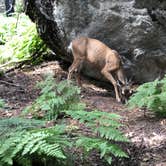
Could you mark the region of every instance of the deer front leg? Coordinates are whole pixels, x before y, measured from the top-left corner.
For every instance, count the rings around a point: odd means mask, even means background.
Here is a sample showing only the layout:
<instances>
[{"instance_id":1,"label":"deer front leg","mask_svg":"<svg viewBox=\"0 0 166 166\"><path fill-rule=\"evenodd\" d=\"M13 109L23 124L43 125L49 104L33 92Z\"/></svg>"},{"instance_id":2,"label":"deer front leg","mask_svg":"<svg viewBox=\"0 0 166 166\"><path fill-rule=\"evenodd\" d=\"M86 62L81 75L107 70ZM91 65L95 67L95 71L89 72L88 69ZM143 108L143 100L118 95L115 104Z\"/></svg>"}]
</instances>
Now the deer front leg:
<instances>
[{"instance_id":1,"label":"deer front leg","mask_svg":"<svg viewBox=\"0 0 166 166\"><path fill-rule=\"evenodd\" d=\"M76 59L78 60L74 60L73 63L69 69L69 71L67 79L70 80L72 76L72 75L75 71L77 74L76 73L77 84L78 86L82 86L80 74L80 71L82 67L83 60L81 59Z\"/></svg>"},{"instance_id":2,"label":"deer front leg","mask_svg":"<svg viewBox=\"0 0 166 166\"><path fill-rule=\"evenodd\" d=\"M80 67L81 61L82 60L77 59L76 61L74 58L74 60L71 66L70 66L67 78L69 81L71 78L73 73L78 70L79 65Z\"/></svg>"},{"instance_id":3,"label":"deer front leg","mask_svg":"<svg viewBox=\"0 0 166 166\"><path fill-rule=\"evenodd\" d=\"M115 92L116 98L117 101L120 102L121 102L121 100L118 89L116 80L115 80L110 72L105 68L100 72L106 77L104 78L106 78L113 84Z\"/></svg>"}]
</instances>

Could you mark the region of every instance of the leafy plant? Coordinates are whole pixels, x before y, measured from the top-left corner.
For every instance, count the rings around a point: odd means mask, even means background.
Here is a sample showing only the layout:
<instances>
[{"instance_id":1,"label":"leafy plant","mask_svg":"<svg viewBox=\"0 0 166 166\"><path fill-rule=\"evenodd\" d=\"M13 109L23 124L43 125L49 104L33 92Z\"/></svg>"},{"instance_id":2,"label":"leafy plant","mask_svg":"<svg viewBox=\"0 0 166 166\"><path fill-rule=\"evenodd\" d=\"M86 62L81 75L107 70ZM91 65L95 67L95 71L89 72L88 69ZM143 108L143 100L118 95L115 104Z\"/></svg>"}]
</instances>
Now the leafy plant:
<instances>
[{"instance_id":1,"label":"leafy plant","mask_svg":"<svg viewBox=\"0 0 166 166\"><path fill-rule=\"evenodd\" d=\"M24 4L22 0L17 0L15 6L15 12L18 13L22 13L24 10Z\"/></svg>"},{"instance_id":2,"label":"leafy plant","mask_svg":"<svg viewBox=\"0 0 166 166\"><path fill-rule=\"evenodd\" d=\"M13 37L16 33L16 18L10 17L7 19L2 15L0 15L0 30L1 28L0 35L0 45L3 45L12 38L12 35Z\"/></svg>"},{"instance_id":3,"label":"leafy plant","mask_svg":"<svg viewBox=\"0 0 166 166\"><path fill-rule=\"evenodd\" d=\"M16 17L12 17L7 19L2 17L2 23L0 17L0 27L2 30L0 33L0 44L1 42L0 49L0 63L4 63L9 62L7 63L14 62L18 62L28 60L32 60L35 64L38 60L39 62L41 57L48 53L48 49L44 43L40 38L37 32L35 24L31 22L29 18L23 14L20 14L18 18Z\"/></svg>"},{"instance_id":4,"label":"leafy plant","mask_svg":"<svg viewBox=\"0 0 166 166\"><path fill-rule=\"evenodd\" d=\"M146 83L138 87L137 91L130 99L128 103L129 107L132 108L137 107L142 108L146 108L152 111L156 114L156 116L166 117L166 76L164 79L160 80L156 80L152 82Z\"/></svg>"},{"instance_id":5,"label":"leafy plant","mask_svg":"<svg viewBox=\"0 0 166 166\"><path fill-rule=\"evenodd\" d=\"M82 148L84 154L87 155L94 150L99 151L101 159L105 159L110 165L112 160L112 156L119 157L127 157L127 154L121 150L117 143L120 142L124 142L128 141L118 129L121 125L119 121L120 117L119 115L109 113L96 110L90 112L86 110L86 105L80 102L80 96L79 98L80 89L70 82L62 81L58 85L50 75L46 80L38 84L41 89L41 94L31 107L27 108L25 112L33 114L37 117L42 111L43 119L54 120L62 113L69 118L78 122L78 126L74 126L63 119L56 122L56 126L49 128L45 128L45 121L19 118L5 119L1 120L0 123L0 162L2 166L6 166L13 165L14 162L20 165L27 166L32 166L34 161L37 160L39 166L42 162L42 164L51 166L53 163L57 165L69 165L70 157L70 149ZM80 134L81 126L84 126L90 133L86 134L82 131Z\"/></svg>"},{"instance_id":6,"label":"leafy plant","mask_svg":"<svg viewBox=\"0 0 166 166\"><path fill-rule=\"evenodd\" d=\"M72 118L77 120L90 130L91 136L87 136L83 134L78 135L77 131L72 139L76 144L74 146L81 147L85 150L85 154L93 150L98 150L100 153L100 157L106 159L109 164L112 160L112 155L119 157L127 157L126 153L123 152L119 146L114 143L117 142L124 142L128 141L118 129L122 125L119 123L120 115L112 114L105 112L94 110L96 111L88 112L86 110L86 105L80 102L80 96L79 98L80 89L74 85L70 82L63 81L58 84L56 83L53 77L49 76L45 81L38 84L38 87L42 88L41 94L32 106L25 110L24 113L30 113L36 116L40 114L39 112L42 111L43 113L43 117L46 117L47 120L55 120L62 113Z\"/></svg>"},{"instance_id":7,"label":"leafy plant","mask_svg":"<svg viewBox=\"0 0 166 166\"><path fill-rule=\"evenodd\" d=\"M77 87L66 81L63 81L58 84L57 84L52 76L48 76L44 82L38 83L38 87L42 89L41 92L41 94L37 99L32 106L29 107L25 109L23 113L25 114L29 113L33 114L36 118L39 118L41 114L41 112L43 112L45 119L50 121L51 120L56 120L58 116L64 113L68 110L82 110L85 108L85 104L81 103L80 101L79 92L80 94L80 89Z\"/></svg>"},{"instance_id":8,"label":"leafy plant","mask_svg":"<svg viewBox=\"0 0 166 166\"><path fill-rule=\"evenodd\" d=\"M4 100L2 99L0 99L0 108L3 108L5 104Z\"/></svg>"},{"instance_id":9,"label":"leafy plant","mask_svg":"<svg viewBox=\"0 0 166 166\"><path fill-rule=\"evenodd\" d=\"M45 126L45 121L38 120L32 119L27 119L18 117L15 117L11 118L0 118L0 138L2 139L3 136L3 140L4 139L10 135L12 133L24 130L31 130L37 128L41 128Z\"/></svg>"},{"instance_id":10,"label":"leafy plant","mask_svg":"<svg viewBox=\"0 0 166 166\"><path fill-rule=\"evenodd\" d=\"M38 159L41 164L44 160L45 165L49 165L50 159L51 157L51 163L57 163L67 165L68 149L72 147L83 147L84 151L86 155L93 150L98 150L100 153L100 157L105 159L111 165L112 158L111 154L117 157L127 157L126 153L121 150L118 145L114 144L116 140L121 142L128 141L116 128L122 125L117 121L120 117L118 115L97 111L92 112L80 111L75 112L67 111L68 115L70 115L82 123L91 130L92 135L88 136L81 134L81 135L75 131L75 134L70 136L71 131L67 125L57 125L51 128L37 129L30 128L26 127L25 130L17 131L13 134L8 134L8 139L1 139L0 144L0 161L3 166L12 165L14 161L24 166L31 166L34 158ZM17 119L19 126L23 120ZM29 122L29 120L25 120L24 126L29 126L25 124ZM37 121L31 120L34 121L37 125L41 123ZM15 124L15 119L13 119L13 124ZM6 120L1 124L6 124Z\"/></svg>"},{"instance_id":11,"label":"leafy plant","mask_svg":"<svg viewBox=\"0 0 166 166\"><path fill-rule=\"evenodd\" d=\"M59 162L62 164L66 158L64 150L63 151L64 147L70 146L71 144L68 140L68 139L64 133L64 126L59 125L52 128L36 130L18 132L12 135L7 139L4 140L0 142L0 161L2 166L4 166L13 165L13 161L25 166L31 166L33 161L33 158L39 158L40 156L40 162L44 163L46 165L48 164L50 159L54 159L54 164Z\"/></svg>"},{"instance_id":12,"label":"leafy plant","mask_svg":"<svg viewBox=\"0 0 166 166\"><path fill-rule=\"evenodd\" d=\"M126 153L124 153L118 145L115 145L115 141L120 142L127 142L128 140L127 138L123 136L121 132L116 129L122 125L117 121L121 118L116 114L112 114L95 110L95 111L90 112L82 111L67 111L66 113L72 117L73 119L77 119L81 123L82 123L91 130L93 136L80 136L80 138L76 141L77 146L82 147L84 148L85 152L89 152L94 149L99 151L100 153L100 157L105 159L109 164L111 164L112 158L111 154L117 157L128 157Z\"/></svg>"}]
</instances>

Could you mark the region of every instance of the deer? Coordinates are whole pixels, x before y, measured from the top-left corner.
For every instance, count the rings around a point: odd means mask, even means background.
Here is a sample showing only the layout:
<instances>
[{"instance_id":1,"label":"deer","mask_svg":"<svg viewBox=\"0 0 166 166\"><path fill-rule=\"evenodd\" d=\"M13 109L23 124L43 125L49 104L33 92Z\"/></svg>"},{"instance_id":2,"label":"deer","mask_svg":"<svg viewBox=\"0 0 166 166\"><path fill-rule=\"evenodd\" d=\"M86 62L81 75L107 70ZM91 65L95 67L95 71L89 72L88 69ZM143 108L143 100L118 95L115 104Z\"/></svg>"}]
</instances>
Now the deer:
<instances>
[{"instance_id":1,"label":"deer","mask_svg":"<svg viewBox=\"0 0 166 166\"><path fill-rule=\"evenodd\" d=\"M71 41L71 42L68 48L72 53L73 55L73 62L69 69L68 73L67 80L70 80L74 72L78 72L77 79L78 83L79 81L79 85L81 85L80 78L80 72L83 66L87 64L93 66L91 67L97 68L102 75L103 76L113 85L115 93L116 99L119 102L123 101L122 100L122 94L125 95L126 88L124 87L128 87L127 79L124 73L124 71L121 58L117 51L114 50L108 47L107 45L100 41L96 39L85 37L78 37ZM120 90L123 90L124 91L120 91Z\"/></svg>"}]
</instances>

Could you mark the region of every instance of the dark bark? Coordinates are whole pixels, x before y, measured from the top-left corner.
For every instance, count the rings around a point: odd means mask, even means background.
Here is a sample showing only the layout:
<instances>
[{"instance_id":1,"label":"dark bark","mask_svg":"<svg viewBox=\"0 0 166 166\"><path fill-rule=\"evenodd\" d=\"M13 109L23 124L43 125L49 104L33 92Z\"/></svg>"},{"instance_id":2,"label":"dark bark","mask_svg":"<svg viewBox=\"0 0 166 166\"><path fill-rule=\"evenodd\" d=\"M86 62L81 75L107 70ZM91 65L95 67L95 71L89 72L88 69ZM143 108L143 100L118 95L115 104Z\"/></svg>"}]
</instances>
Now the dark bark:
<instances>
[{"instance_id":1,"label":"dark bark","mask_svg":"<svg viewBox=\"0 0 166 166\"><path fill-rule=\"evenodd\" d=\"M14 14L14 10L15 0L5 0L6 14L6 16L11 16L12 14L13 12Z\"/></svg>"},{"instance_id":2,"label":"dark bark","mask_svg":"<svg viewBox=\"0 0 166 166\"><path fill-rule=\"evenodd\" d=\"M25 13L30 17L32 21L36 23L38 33L48 46L53 50L56 55L56 56L60 57L65 60L71 62L71 58L69 58L66 50L67 45L66 44L66 40L65 36L62 35L59 28L53 18L53 7L52 3L53 1L49 0L51 1L37 0L38 1L32 0L25 0Z\"/></svg>"}]
</instances>

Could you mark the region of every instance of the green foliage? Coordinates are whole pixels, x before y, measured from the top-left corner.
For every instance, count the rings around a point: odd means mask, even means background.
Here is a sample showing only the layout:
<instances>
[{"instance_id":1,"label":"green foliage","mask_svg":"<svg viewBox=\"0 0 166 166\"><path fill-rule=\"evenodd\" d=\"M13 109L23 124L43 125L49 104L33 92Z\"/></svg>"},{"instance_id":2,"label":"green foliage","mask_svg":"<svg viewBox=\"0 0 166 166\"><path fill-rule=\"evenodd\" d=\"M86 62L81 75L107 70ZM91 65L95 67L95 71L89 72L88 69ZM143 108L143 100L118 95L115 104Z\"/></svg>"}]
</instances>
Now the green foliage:
<instances>
[{"instance_id":1,"label":"green foliage","mask_svg":"<svg viewBox=\"0 0 166 166\"><path fill-rule=\"evenodd\" d=\"M23 0L17 0L15 6L15 11L18 15L18 13L22 13L24 11L24 7Z\"/></svg>"},{"instance_id":2,"label":"green foliage","mask_svg":"<svg viewBox=\"0 0 166 166\"><path fill-rule=\"evenodd\" d=\"M0 137L2 140L2 137L5 138L8 136L13 132L15 132L25 130L29 130L45 126L45 121L30 119L21 118L17 117L12 117L14 118L6 118L0 119Z\"/></svg>"},{"instance_id":3,"label":"green foliage","mask_svg":"<svg viewBox=\"0 0 166 166\"><path fill-rule=\"evenodd\" d=\"M120 117L116 114L111 114L106 112L96 111L89 112L83 111L71 111L73 110L65 112L69 115L74 119L78 120L90 129L94 136L95 137L90 137L82 136L76 141L77 146L85 148L85 152L88 152L95 149L99 151L100 153L100 157L106 159L109 164L111 164L112 158L110 154L112 154L117 157L127 157L126 153L123 152L118 145L116 145L111 141L125 142L129 140L127 138L123 136L121 132L116 129L122 125L118 122L118 121Z\"/></svg>"},{"instance_id":4,"label":"green foliage","mask_svg":"<svg viewBox=\"0 0 166 166\"><path fill-rule=\"evenodd\" d=\"M16 34L16 19L12 17L9 17L9 19L5 19L7 18L1 15L0 16L0 45L4 44L12 38L12 36Z\"/></svg>"},{"instance_id":5,"label":"green foliage","mask_svg":"<svg viewBox=\"0 0 166 166\"><path fill-rule=\"evenodd\" d=\"M24 110L23 114L31 113L34 117L39 118L39 117L42 111L46 120L56 120L58 116L69 110L78 110L76 111L82 110L85 108L85 104L81 103L80 101L79 92L80 94L80 89L77 87L66 81L63 81L58 84L57 84L52 76L48 76L44 82L38 83L38 87L42 89L41 92L41 94L37 99L32 106L29 107Z\"/></svg>"},{"instance_id":6,"label":"green foliage","mask_svg":"<svg viewBox=\"0 0 166 166\"><path fill-rule=\"evenodd\" d=\"M31 22L29 18L23 14L20 14L18 18L14 17L10 17L8 18L1 16L0 17L0 30L1 28L0 37L0 63L13 62L17 62L34 58L34 62L36 58L37 60L37 54L40 57L48 52L48 50L46 46L42 40L40 38L37 33L35 24Z\"/></svg>"},{"instance_id":7,"label":"green foliage","mask_svg":"<svg viewBox=\"0 0 166 166\"><path fill-rule=\"evenodd\" d=\"M41 94L32 106L25 110L24 113L30 113L36 116L42 111L47 120L54 120L62 113L72 118L77 120L88 128L93 136L86 136L82 134L80 135L76 132L72 139L76 144L77 147L81 147L85 150L85 154L93 150L98 150L100 153L100 157L106 159L110 164L112 160L112 155L119 157L127 157L126 153L124 153L118 145L115 145L115 142L124 142L128 141L118 129L121 125L119 122L120 116L116 114L112 114L105 112L94 110L96 111L89 112L85 111L86 105L80 102L80 96L79 98L80 89L74 85L70 82L63 81L58 84L54 82L56 81L50 76L48 76L45 81L38 84L41 89ZM71 131L68 131L69 135Z\"/></svg>"},{"instance_id":8,"label":"green foliage","mask_svg":"<svg viewBox=\"0 0 166 166\"><path fill-rule=\"evenodd\" d=\"M50 158L55 158L54 164L56 160L57 164L59 161L64 164L64 159L66 159L65 153L63 149L71 145L68 138L64 135L64 126L59 125L52 128L36 130L18 132L14 134L7 139L4 140L0 142L0 162L2 166L4 166L13 165L13 161L18 161L19 164L26 166L31 166L32 164L32 158L40 158L41 161L44 161L45 165L47 165L47 163Z\"/></svg>"},{"instance_id":9,"label":"green foliage","mask_svg":"<svg viewBox=\"0 0 166 166\"><path fill-rule=\"evenodd\" d=\"M4 100L2 99L0 99L0 108L3 108L5 104Z\"/></svg>"},{"instance_id":10,"label":"green foliage","mask_svg":"<svg viewBox=\"0 0 166 166\"><path fill-rule=\"evenodd\" d=\"M58 85L50 75L46 80L38 84L38 87L41 88L41 94L32 105L25 110L27 114L31 113L37 117L40 113L48 120L55 120L62 113L71 119L77 121L79 125L74 127L72 124L65 123L65 119L56 121L56 126L49 128L42 128L46 126L45 121L30 119L17 118L1 119L0 124L0 162L2 166L8 166L13 165L13 161L23 166L33 166L33 160L38 160L40 164L52 166L52 164L57 165L69 165L71 149L82 148L86 157L91 151L95 150L99 152L101 159L105 159L110 165L112 160L112 156L119 157L128 157L126 153L122 151L116 142L124 142L128 141L118 129L121 125L119 121L121 116L109 113L95 110L90 112L86 111L86 105L80 102L80 89L70 82L62 81ZM84 132L80 132L82 126L89 130L89 134L85 134ZM61 125L62 122L65 125Z\"/></svg>"},{"instance_id":11,"label":"green foliage","mask_svg":"<svg viewBox=\"0 0 166 166\"><path fill-rule=\"evenodd\" d=\"M138 87L137 91L130 99L128 103L129 107L132 108L137 107L142 108L146 108L152 111L157 115L155 116L166 117L166 76L164 79L160 80L156 80L152 82L146 83Z\"/></svg>"}]
</instances>

